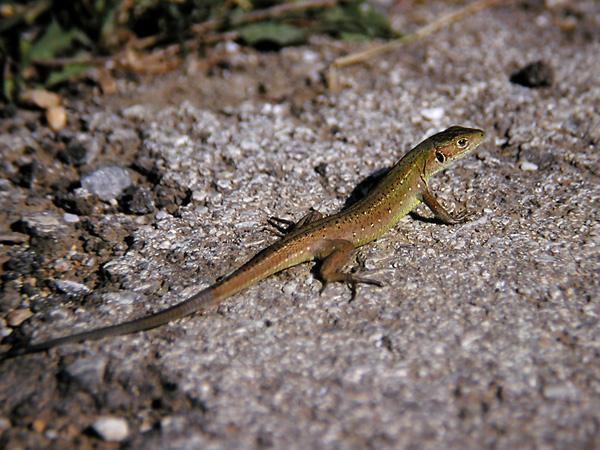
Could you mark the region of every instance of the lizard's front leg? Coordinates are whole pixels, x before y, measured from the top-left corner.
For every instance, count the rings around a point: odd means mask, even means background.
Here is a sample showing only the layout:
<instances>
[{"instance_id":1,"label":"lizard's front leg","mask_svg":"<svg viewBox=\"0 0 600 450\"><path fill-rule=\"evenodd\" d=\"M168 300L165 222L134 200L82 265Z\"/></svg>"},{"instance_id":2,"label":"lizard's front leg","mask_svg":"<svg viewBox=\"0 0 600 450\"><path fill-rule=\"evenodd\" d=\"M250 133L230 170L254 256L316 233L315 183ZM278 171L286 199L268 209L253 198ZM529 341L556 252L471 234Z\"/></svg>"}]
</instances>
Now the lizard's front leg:
<instances>
[{"instance_id":1,"label":"lizard's front leg","mask_svg":"<svg viewBox=\"0 0 600 450\"><path fill-rule=\"evenodd\" d=\"M455 214L448 211L439 203L427 186L422 193L422 200L431 210L434 213L435 217L445 224L450 225L467 222L469 213L466 208Z\"/></svg>"}]
</instances>

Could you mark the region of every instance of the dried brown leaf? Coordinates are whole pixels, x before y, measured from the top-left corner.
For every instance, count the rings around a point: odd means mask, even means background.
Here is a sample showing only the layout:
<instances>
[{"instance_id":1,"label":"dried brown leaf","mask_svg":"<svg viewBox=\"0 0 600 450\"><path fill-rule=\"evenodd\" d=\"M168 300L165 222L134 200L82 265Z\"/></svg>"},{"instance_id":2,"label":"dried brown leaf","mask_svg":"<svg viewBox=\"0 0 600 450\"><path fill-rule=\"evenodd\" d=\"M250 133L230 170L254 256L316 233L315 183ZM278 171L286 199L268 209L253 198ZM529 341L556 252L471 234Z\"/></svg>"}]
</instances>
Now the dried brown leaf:
<instances>
[{"instance_id":1,"label":"dried brown leaf","mask_svg":"<svg viewBox=\"0 0 600 450\"><path fill-rule=\"evenodd\" d=\"M47 109L52 107L56 107L60 105L62 101L61 97L57 94L43 89L32 89L26 91L22 94L21 99L24 103L31 105L36 106L43 109Z\"/></svg>"}]
</instances>

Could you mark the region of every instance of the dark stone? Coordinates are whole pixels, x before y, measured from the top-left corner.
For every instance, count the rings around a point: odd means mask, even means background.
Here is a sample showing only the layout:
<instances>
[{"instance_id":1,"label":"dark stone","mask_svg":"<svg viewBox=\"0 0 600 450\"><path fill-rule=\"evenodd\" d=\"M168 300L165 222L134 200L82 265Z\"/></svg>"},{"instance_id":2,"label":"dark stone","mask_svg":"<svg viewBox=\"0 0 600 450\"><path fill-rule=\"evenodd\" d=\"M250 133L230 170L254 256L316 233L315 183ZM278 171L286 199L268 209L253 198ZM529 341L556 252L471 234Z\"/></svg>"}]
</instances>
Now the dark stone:
<instances>
[{"instance_id":1,"label":"dark stone","mask_svg":"<svg viewBox=\"0 0 600 450\"><path fill-rule=\"evenodd\" d=\"M135 170L146 177L152 184L158 184L162 177L160 170L156 164L156 158L148 148L142 148L137 154L135 159L132 165L133 170Z\"/></svg>"},{"instance_id":2,"label":"dark stone","mask_svg":"<svg viewBox=\"0 0 600 450\"><path fill-rule=\"evenodd\" d=\"M59 157L63 162L77 166L85 164L87 160L87 151L84 145L78 142L72 142L67 146L66 150L62 151L59 155Z\"/></svg>"},{"instance_id":3,"label":"dark stone","mask_svg":"<svg viewBox=\"0 0 600 450\"><path fill-rule=\"evenodd\" d=\"M173 214L178 210L180 206L185 206L191 200L191 191L160 185L155 187L156 203L158 208L166 210L169 214Z\"/></svg>"},{"instance_id":4,"label":"dark stone","mask_svg":"<svg viewBox=\"0 0 600 450\"><path fill-rule=\"evenodd\" d=\"M152 213L155 209L152 192L148 189L144 187L132 186L126 190L121 199L121 205L124 211L128 213L142 215Z\"/></svg>"},{"instance_id":5,"label":"dark stone","mask_svg":"<svg viewBox=\"0 0 600 450\"><path fill-rule=\"evenodd\" d=\"M327 168L327 164L323 162L314 167L315 172L317 172L320 176L325 177L326 175Z\"/></svg>"},{"instance_id":6,"label":"dark stone","mask_svg":"<svg viewBox=\"0 0 600 450\"><path fill-rule=\"evenodd\" d=\"M552 67L543 61L537 61L526 66L511 75L510 80L513 83L532 88L547 87L552 85L554 78L554 73Z\"/></svg>"},{"instance_id":7,"label":"dark stone","mask_svg":"<svg viewBox=\"0 0 600 450\"><path fill-rule=\"evenodd\" d=\"M20 186L28 189L32 187L38 177L38 175L42 172L42 168L37 161L32 161L32 162L21 165L15 180L16 184Z\"/></svg>"},{"instance_id":8,"label":"dark stone","mask_svg":"<svg viewBox=\"0 0 600 450\"><path fill-rule=\"evenodd\" d=\"M58 187L54 199L54 203L68 212L74 214L81 216L85 216L93 214L95 208L98 203L98 198L90 194L85 190L80 188L76 189L72 192L66 192L62 187Z\"/></svg>"},{"instance_id":9,"label":"dark stone","mask_svg":"<svg viewBox=\"0 0 600 450\"><path fill-rule=\"evenodd\" d=\"M44 260L43 257L31 251L26 251L12 256L9 260L4 263L4 270L8 272L13 272L23 276L31 274L38 270Z\"/></svg>"}]
</instances>

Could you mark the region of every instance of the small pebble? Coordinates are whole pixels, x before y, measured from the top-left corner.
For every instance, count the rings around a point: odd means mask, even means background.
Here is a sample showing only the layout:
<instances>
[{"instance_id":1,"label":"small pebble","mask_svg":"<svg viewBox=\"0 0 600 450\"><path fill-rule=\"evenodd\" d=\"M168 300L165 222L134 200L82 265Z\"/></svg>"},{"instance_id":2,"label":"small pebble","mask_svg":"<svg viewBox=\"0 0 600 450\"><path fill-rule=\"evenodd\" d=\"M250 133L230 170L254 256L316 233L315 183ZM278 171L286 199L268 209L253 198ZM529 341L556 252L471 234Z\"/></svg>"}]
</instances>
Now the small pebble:
<instances>
[{"instance_id":1,"label":"small pebble","mask_svg":"<svg viewBox=\"0 0 600 450\"><path fill-rule=\"evenodd\" d=\"M44 434L45 437L50 440L56 440L58 437L58 433L57 431L53 429L48 429Z\"/></svg>"},{"instance_id":2,"label":"small pebble","mask_svg":"<svg viewBox=\"0 0 600 450\"><path fill-rule=\"evenodd\" d=\"M0 339L2 339L12 334L14 330L13 329L13 328L8 326L8 325L4 319L0 318Z\"/></svg>"},{"instance_id":3,"label":"small pebble","mask_svg":"<svg viewBox=\"0 0 600 450\"><path fill-rule=\"evenodd\" d=\"M297 292L298 290L298 283L294 282L288 282L283 286L282 291L287 295L291 295Z\"/></svg>"},{"instance_id":4,"label":"small pebble","mask_svg":"<svg viewBox=\"0 0 600 450\"><path fill-rule=\"evenodd\" d=\"M67 113L63 106L56 106L55 107L51 107L46 110L46 119L49 126L53 131L59 131L66 127L67 121Z\"/></svg>"},{"instance_id":5,"label":"small pebble","mask_svg":"<svg viewBox=\"0 0 600 450\"><path fill-rule=\"evenodd\" d=\"M40 419L35 419L32 424L32 429L38 433L42 433L46 430L47 424L44 420Z\"/></svg>"},{"instance_id":6,"label":"small pebble","mask_svg":"<svg viewBox=\"0 0 600 450\"><path fill-rule=\"evenodd\" d=\"M120 196L122 192L133 183L127 170L118 166L106 166L95 171L87 175L81 179L81 184L84 189L100 198L100 199L108 202L115 199Z\"/></svg>"},{"instance_id":7,"label":"small pebble","mask_svg":"<svg viewBox=\"0 0 600 450\"><path fill-rule=\"evenodd\" d=\"M71 142L67 147L65 151L60 154L61 159L65 162L73 165L78 166L85 164L87 157L87 151L86 147L82 144L78 142Z\"/></svg>"},{"instance_id":8,"label":"small pebble","mask_svg":"<svg viewBox=\"0 0 600 450\"><path fill-rule=\"evenodd\" d=\"M543 61L538 61L527 65L510 76L510 82L531 88L548 87L552 85L554 79L554 75L552 67Z\"/></svg>"},{"instance_id":9,"label":"small pebble","mask_svg":"<svg viewBox=\"0 0 600 450\"><path fill-rule=\"evenodd\" d=\"M544 396L548 399L555 400L575 400L579 398L579 392L577 388L573 384L569 383L562 384L557 384L546 386L544 387L543 392Z\"/></svg>"},{"instance_id":10,"label":"small pebble","mask_svg":"<svg viewBox=\"0 0 600 450\"><path fill-rule=\"evenodd\" d=\"M124 109L122 112L123 117L128 119L137 120L141 120L145 118L149 115L149 109L142 105L133 105L129 107Z\"/></svg>"},{"instance_id":11,"label":"small pebble","mask_svg":"<svg viewBox=\"0 0 600 450\"><path fill-rule=\"evenodd\" d=\"M74 281L66 280L55 280L54 283L56 288L61 292L72 295L84 295L90 292L89 288L83 284Z\"/></svg>"},{"instance_id":12,"label":"small pebble","mask_svg":"<svg viewBox=\"0 0 600 450\"><path fill-rule=\"evenodd\" d=\"M161 210L157 212L156 216L155 216L157 220L163 220L168 218L172 216L167 212L163 210Z\"/></svg>"},{"instance_id":13,"label":"small pebble","mask_svg":"<svg viewBox=\"0 0 600 450\"><path fill-rule=\"evenodd\" d=\"M63 220L67 223L77 223L80 221L79 216L69 213L65 213L63 216Z\"/></svg>"},{"instance_id":14,"label":"small pebble","mask_svg":"<svg viewBox=\"0 0 600 450\"><path fill-rule=\"evenodd\" d=\"M88 134L83 132L81 133L77 133L70 141L65 151L60 156L64 161L75 166L79 166L93 162L100 153L103 145L101 137Z\"/></svg>"},{"instance_id":15,"label":"small pebble","mask_svg":"<svg viewBox=\"0 0 600 450\"><path fill-rule=\"evenodd\" d=\"M81 386L84 386L86 390L96 392L100 387L104 381L105 372L107 363L107 358L90 356L77 359L64 367L64 373Z\"/></svg>"},{"instance_id":16,"label":"small pebble","mask_svg":"<svg viewBox=\"0 0 600 450\"><path fill-rule=\"evenodd\" d=\"M2 432L9 429L11 427L11 423L8 418L4 417L5 416L0 416L0 432Z\"/></svg>"},{"instance_id":17,"label":"small pebble","mask_svg":"<svg viewBox=\"0 0 600 450\"><path fill-rule=\"evenodd\" d=\"M24 216L21 221L24 229L30 236L45 237L56 237L58 233L67 229L65 225L60 222L59 218L49 211L33 213L32 214Z\"/></svg>"},{"instance_id":18,"label":"small pebble","mask_svg":"<svg viewBox=\"0 0 600 450\"><path fill-rule=\"evenodd\" d=\"M104 416L96 420L92 426L93 430L97 433L99 437L106 441L113 442L123 442L129 435L129 430L127 422L122 418L111 416Z\"/></svg>"},{"instance_id":19,"label":"small pebble","mask_svg":"<svg viewBox=\"0 0 600 450\"><path fill-rule=\"evenodd\" d=\"M12 184L10 180L3 178L1 179L0 180L0 191L10 191L12 188Z\"/></svg>"},{"instance_id":20,"label":"small pebble","mask_svg":"<svg viewBox=\"0 0 600 450\"><path fill-rule=\"evenodd\" d=\"M7 316L7 324L12 327L15 327L20 325L34 314L30 310L25 308L26 309L17 309L10 312Z\"/></svg>"},{"instance_id":21,"label":"small pebble","mask_svg":"<svg viewBox=\"0 0 600 450\"><path fill-rule=\"evenodd\" d=\"M148 188L135 186L136 187L131 187L126 191L121 200L122 205L127 212L134 214L142 215L152 213L155 208L152 193Z\"/></svg>"},{"instance_id":22,"label":"small pebble","mask_svg":"<svg viewBox=\"0 0 600 450\"><path fill-rule=\"evenodd\" d=\"M166 239L165 238L158 246L158 248L165 250L167 250L171 248L172 246L172 242Z\"/></svg>"},{"instance_id":23,"label":"small pebble","mask_svg":"<svg viewBox=\"0 0 600 450\"><path fill-rule=\"evenodd\" d=\"M524 171L537 171L539 166L534 163L525 160L520 163L520 169Z\"/></svg>"},{"instance_id":24,"label":"small pebble","mask_svg":"<svg viewBox=\"0 0 600 450\"><path fill-rule=\"evenodd\" d=\"M227 41L225 44L225 48L228 53L234 53L239 51L240 47L240 45L232 41Z\"/></svg>"},{"instance_id":25,"label":"small pebble","mask_svg":"<svg viewBox=\"0 0 600 450\"><path fill-rule=\"evenodd\" d=\"M43 168L38 162L34 161L33 162L24 164L19 167L18 175L14 179L17 184L23 187L30 188L32 187L38 178L39 175L43 173Z\"/></svg>"},{"instance_id":26,"label":"small pebble","mask_svg":"<svg viewBox=\"0 0 600 450\"><path fill-rule=\"evenodd\" d=\"M60 273L64 273L70 270L71 270L72 266L69 261L63 258L56 260L54 264L54 270L55 270Z\"/></svg>"},{"instance_id":27,"label":"small pebble","mask_svg":"<svg viewBox=\"0 0 600 450\"><path fill-rule=\"evenodd\" d=\"M421 115L428 120L433 121L438 121L444 116L445 112L444 108L440 107L436 107L434 108L426 108L422 110L421 111Z\"/></svg>"}]
</instances>

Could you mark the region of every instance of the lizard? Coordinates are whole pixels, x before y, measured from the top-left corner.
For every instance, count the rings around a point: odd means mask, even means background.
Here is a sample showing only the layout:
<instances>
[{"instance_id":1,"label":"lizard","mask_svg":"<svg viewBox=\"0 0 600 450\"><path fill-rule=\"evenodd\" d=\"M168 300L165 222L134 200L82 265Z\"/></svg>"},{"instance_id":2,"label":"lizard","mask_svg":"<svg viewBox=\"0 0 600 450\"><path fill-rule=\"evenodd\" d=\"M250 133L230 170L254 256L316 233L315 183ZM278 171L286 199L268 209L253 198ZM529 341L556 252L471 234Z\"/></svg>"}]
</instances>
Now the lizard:
<instances>
[{"instance_id":1,"label":"lizard","mask_svg":"<svg viewBox=\"0 0 600 450\"><path fill-rule=\"evenodd\" d=\"M326 218L313 209L295 224L287 220L270 218L288 225L286 232L280 239L261 251L236 270L194 295L164 310L136 319L117 324L65 336L34 344L13 347L1 356L0 360L36 352L45 351L60 345L98 339L149 330L200 311L206 311L216 308L223 300L272 275L288 268L313 260L321 260L319 274L324 287L330 282L345 282L355 291L357 284L362 283L381 286L379 281L357 275L343 269L349 262L355 249L379 238L393 227L419 204L424 203L443 224L451 225L466 221L467 208L458 213L449 213L437 200L428 185L430 177L473 150L483 141L485 134L481 129L452 126L429 137L406 153L375 186L368 194L347 208Z\"/></svg>"}]
</instances>

